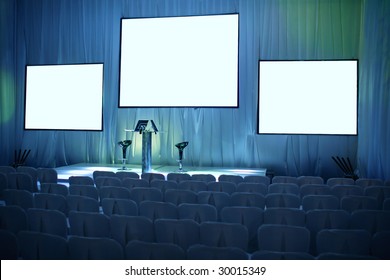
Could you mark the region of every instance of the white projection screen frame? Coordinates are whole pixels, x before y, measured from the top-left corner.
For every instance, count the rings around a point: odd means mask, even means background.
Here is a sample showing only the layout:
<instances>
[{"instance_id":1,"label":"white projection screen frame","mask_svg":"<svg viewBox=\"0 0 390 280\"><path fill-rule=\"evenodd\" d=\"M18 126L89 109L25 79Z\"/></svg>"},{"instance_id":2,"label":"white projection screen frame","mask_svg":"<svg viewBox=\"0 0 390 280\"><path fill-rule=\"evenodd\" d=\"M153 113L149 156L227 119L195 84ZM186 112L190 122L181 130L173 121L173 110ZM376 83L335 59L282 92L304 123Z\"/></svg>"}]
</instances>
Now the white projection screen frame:
<instances>
[{"instance_id":1,"label":"white projection screen frame","mask_svg":"<svg viewBox=\"0 0 390 280\"><path fill-rule=\"evenodd\" d=\"M120 74L119 107L238 107L238 76L239 14L224 14L222 15L212 15L150 18L139 18L121 19L121 51Z\"/></svg>"},{"instance_id":2,"label":"white projection screen frame","mask_svg":"<svg viewBox=\"0 0 390 280\"><path fill-rule=\"evenodd\" d=\"M99 63L92 64L33 65L26 65L25 111L24 128L27 130L72 130L101 131L103 128L103 64Z\"/></svg>"},{"instance_id":3,"label":"white projection screen frame","mask_svg":"<svg viewBox=\"0 0 390 280\"><path fill-rule=\"evenodd\" d=\"M265 134L342 135L357 135L358 109L358 60L324 60L290 61L273 61L259 60L258 117L258 134Z\"/></svg>"}]
</instances>

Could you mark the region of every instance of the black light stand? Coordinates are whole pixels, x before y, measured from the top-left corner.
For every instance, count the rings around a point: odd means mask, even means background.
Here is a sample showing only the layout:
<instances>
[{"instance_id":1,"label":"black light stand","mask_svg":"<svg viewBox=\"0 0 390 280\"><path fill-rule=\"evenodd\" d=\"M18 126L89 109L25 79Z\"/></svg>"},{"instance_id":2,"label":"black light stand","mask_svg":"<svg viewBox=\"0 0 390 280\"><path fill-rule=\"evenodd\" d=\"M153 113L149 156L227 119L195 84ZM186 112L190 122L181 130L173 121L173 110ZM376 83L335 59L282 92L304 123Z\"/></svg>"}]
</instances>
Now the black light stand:
<instances>
[{"instance_id":1,"label":"black light stand","mask_svg":"<svg viewBox=\"0 0 390 280\"><path fill-rule=\"evenodd\" d=\"M122 149L122 168L118 170L126 170L126 152L128 147L132 144L132 140L123 140L118 142L119 145Z\"/></svg>"},{"instance_id":2,"label":"black light stand","mask_svg":"<svg viewBox=\"0 0 390 280\"><path fill-rule=\"evenodd\" d=\"M183 155L183 151L186 146L187 148L188 143L186 140L185 142L181 142L174 145L177 147L179 151L179 159L177 161L179 164L179 168L178 172L186 172L183 169L182 163Z\"/></svg>"}]
</instances>

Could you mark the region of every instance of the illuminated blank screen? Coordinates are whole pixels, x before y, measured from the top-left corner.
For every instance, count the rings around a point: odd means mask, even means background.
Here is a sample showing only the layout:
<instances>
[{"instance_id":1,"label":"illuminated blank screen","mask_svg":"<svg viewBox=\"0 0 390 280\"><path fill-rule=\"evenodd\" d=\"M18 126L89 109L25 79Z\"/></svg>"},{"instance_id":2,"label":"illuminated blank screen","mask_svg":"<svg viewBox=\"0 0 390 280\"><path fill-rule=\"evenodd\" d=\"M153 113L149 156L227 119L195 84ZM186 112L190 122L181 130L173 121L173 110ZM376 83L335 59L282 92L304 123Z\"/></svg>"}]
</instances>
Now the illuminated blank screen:
<instances>
[{"instance_id":1,"label":"illuminated blank screen","mask_svg":"<svg viewBox=\"0 0 390 280\"><path fill-rule=\"evenodd\" d=\"M358 64L358 60L340 60L336 61L259 61L259 75L258 134L313 134L336 135L356 135L357 133Z\"/></svg>"},{"instance_id":2,"label":"illuminated blank screen","mask_svg":"<svg viewBox=\"0 0 390 280\"><path fill-rule=\"evenodd\" d=\"M81 64L77 65L49 65L27 66L26 71L26 89L25 112L25 129L62 130L102 130L102 102L103 80L103 64Z\"/></svg>"},{"instance_id":3,"label":"illuminated blank screen","mask_svg":"<svg viewBox=\"0 0 390 280\"><path fill-rule=\"evenodd\" d=\"M119 107L238 107L238 14L224 15L153 18L122 19L121 42L121 59Z\"/></svg>"}]
</instances>

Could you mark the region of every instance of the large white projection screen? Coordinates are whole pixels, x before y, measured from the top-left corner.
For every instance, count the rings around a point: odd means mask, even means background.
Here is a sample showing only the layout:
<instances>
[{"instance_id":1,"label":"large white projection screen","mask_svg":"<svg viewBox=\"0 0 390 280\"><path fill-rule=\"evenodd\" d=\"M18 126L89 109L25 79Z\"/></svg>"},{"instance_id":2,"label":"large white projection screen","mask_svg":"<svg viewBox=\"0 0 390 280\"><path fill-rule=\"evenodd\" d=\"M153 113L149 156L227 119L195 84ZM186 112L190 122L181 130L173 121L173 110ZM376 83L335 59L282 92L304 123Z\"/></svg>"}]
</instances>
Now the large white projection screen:
<instances>
[{"instance_id":1,"label":"large white projection screen","mask_svg":"<svg viewBox=\"0 0 390 280\"><path fill-rule=\"evenodd\" d=\"M176 17L122 19L121 34L121 57L119 107L238 107L238 14L223 15Z\"/></svg>"},{"instance_id":2,"label":"large white projection screen","mask_svg":"<svg viewBox=\"0 0 390 280\"><path fill-rule=\"evenodd\" d=\"M328 61L260 61L259 64L258 133L263 134L308 134L331 135L357 135L358 69L358 60L346 60Z\"/></svg>"},{"instance_id":3,"label":"large white projection screen","mask_svg":"<svg viewBox=\"0 0 390 280\"><path fill-rule=\"evenodd\" d=\"M26 68L25 125L25 129L40 130L102 130L102 104L103 82L103 64L75 64L73 65L50 65L28 66Z\"/></svg>"}]
</instances>

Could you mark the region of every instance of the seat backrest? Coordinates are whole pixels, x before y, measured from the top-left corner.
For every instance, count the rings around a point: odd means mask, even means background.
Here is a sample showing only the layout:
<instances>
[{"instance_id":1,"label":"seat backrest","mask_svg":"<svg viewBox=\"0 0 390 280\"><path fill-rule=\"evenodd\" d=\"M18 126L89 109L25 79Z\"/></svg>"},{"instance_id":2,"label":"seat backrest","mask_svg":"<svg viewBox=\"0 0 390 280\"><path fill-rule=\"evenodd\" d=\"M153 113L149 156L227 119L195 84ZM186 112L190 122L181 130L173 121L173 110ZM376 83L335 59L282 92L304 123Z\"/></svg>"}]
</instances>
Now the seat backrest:
<instances>
[{"instance_id":1,"label":"seat backrest","mask_svg":"<svg viewBox=\"0 0 390 280\"><path fill-rule=\"evenodd\" d=\"M156 173L151 172L147 173L142 173L141 176L142 179L147 181L149 183L153 181L154 180L165 180L165 175L160 173Z\"/></svg>"},{"instance_id":2,"label":"seat backrest","mask_svg":"<svg viewBox=\"0 0 390 280\"><path fill-rule=\"evenodd\" d=\"M164 201L167 202L171 203L175 205L179 205L182 203L197 203L198 199L197 193L193 191L184 189L169 189L165 191L164 197Z\"/></svg>"},{"instance_id":3,"label":"seat backrest","mask_svg":"<svg viewBox=\"0 0 390 280\"><path fill-rule=\"evenodd\" d=\"M334 177L333 178L329 178L326 182L326 184L330 186L339 185L354 185L355 183L355 182L352 178Z\"/></svg>"},{"instance_id":4,"label":"seat backrest","mask_svg":"<svg viewBox=\"0 0 390 280\"><path fill-rule=\"evenodd\" d=\"M385 199L390 198L390 186L368 186L364 188L364 195L367 196L375 198L378 202L380 204L382 204Z\"/></svg>"},{"instance_id":5,"label":"seat backrest","mask_svg":"<svg viewBox=\"0 0 390 280\"><path fill-rule=\"evenodd\" d=\"M69 216L70 234L73 235L88 237L110 237L110 221L109 217L103 214L86 212L70 211Z\"/></svg>"},{"instance_id":6,"label":"seat backrest","mask_svg":"<svg viewBox=\"0 0 390 280\"><path fill-rule=\"evenodd\" d=\"M361 187L376 186L382 186L384 185L384 181L380 179L376 178L360 178L355 181L355 184L361 186Z\"/></svg>"},{"instance_id":7,"label":"seat backrest","mask_svg":"<svg viewBox=\"0 0 390 280\"><path fill-rule=\"evenodd\" d=\"M360 229L365 230L372 234L382 231L386 231L390 230L390 211L376 210L355 210L351 215L351 226L349 226L353 229Z\"/></svg>"},{"instance_id":8,"label":"seat backrest","mask_svg":"<svg viewBox=\"0 0 390 280\"><path fill-rule=\"evenodd\" d=\"M94 172L93 170L92 176L94 181L96 181L96 178L99 177L116 177L116 176L115 172L111 171L103 170L95 170Z\"/></svg>"},{"instance_id":9,"label":"seat backrest","mask_svg":"<svg viewBox=\"0 0 390 280\"><path fill-rule=\"evenodd\" d=\"M187 251L187 259L192 260L247 260L249 256L246 252L241 249L234 247L215 247L198 244L190 247Z\"/></svg>"},{"instance_id":10,"label":"seat backrest","mask_svg":"<svg viewBox=\"0 0 390 280\"><path fill-rule=\"evenodd\" d=\"M245 181L243 182L238 184L236 188L236 192L244 192L257 193L261 194L265 196L268 192L268 185L264 184L265 183L246 182Z\"/></svg>"},{"instance_id":11,"label":"seat backrest","mask_svg":"<svg viewBox=\"0 0 390 280\"><path fill-rule=\"evenodd\" d=\"M119 171L115 173L116 177L117 177L121 180L123 181L123 179L128 178L130 178L139 179L140 177L138 173L131 171Z\"/></svg>"},{"instance_id":12,"label":"seat backrest","mask_svg":"<svg viewBox=\"0 0 390 280\"><path fill-rule=\"evenodd\" d=\"M287 193L297 195L301 194L300 193L298 184L292 183L273 183L268 186L268 194L275 193Z\"/></svg>"},{"instance_id":13,"label":"seat backrest","mask_svg":"<svg viewBox=\"0 0 390 280\"><path fill-rule=\"evenodd\" d=\"M37 172L38 182L39 180L40 184L45 183L57 183L58 181L58 175L57 171L53 168L39 168L38 167Z\"/></svg>"},{"instance_id":14,"label":"seat backrest","mask_svg":"<svg viewBox=\"0 0 390 280\"><path fill-rule=\"evenodd\" d=\"M82 185L74 184L69 186L69 194L72 195L78 195L92 198L96 200L100 199L99 198L99 193L97 188L93 185Z\"/></svg>"},{"instance_id":15,"label":"seat backrest","mask_svg":"<svg viewBox=\"0 0 390 280\"><path fill-rule=\"evenodd\" d=\"M316 237L318 232L324 229L348 229L351 221L351 217L349 213L343 210L336 210L324 209L320 210L316 209L314 210L310 210L306 212L306 228L309 229L311 235L310 246L310 253L316 256Z\"/></svg>"},{"instance_id":16,"label":"seat backrest","mask_svg":"<svg viewBox=\"0 0 390 280\"><path fill-rule=\"evenodd\" d=\"M147 242L143 241L133 240L128 243L125 248L125 258L129 260L182 260L186 259L186 255L184 250L176 244L167 243L163 243Z\"/></svg>"},{"instance_id":17,"label":"seat backrest","mask_svg":"<svg viewBox=\"0 0 390 280\"><path fill-rule=\"evenodd\" d=\"M380 208L378 201L375 198L371 197L364 196L358 195L349 195L343 197L340 202L341 204L341 209L345 210L351 213L356 210L364 209L371 210L379 210Z\"/></svg>"},{"instance_id":18,"label":"seat backrest","mask_svg":"<svg viewBox=\"0 0 390 280\"><path fill-rule=\"evenodd\" d=\"M5 190L4 190L3 194L5 203L5 205L9 206L12 205L20 206L22 208L26 210L26 209L34 207L34 197L32 193L28 191L24 190L9 189Z\"/></svg>"},{"instance_id":19,"label":"seat backrest","mask_svg":"<svg viewBox=\"0 0 390 280\"><path fill-rule=\"evenodd\" d=\"M3 195L4 190L9 189L8 184L8 179L6 174L0 172L0 200L3 200L4 194Z\"/></svg>"},{"instance_id":20,"label":"seat backrest","mask_svg":"<svg viewBox=\"0 0 390 280\"><path fill-rule=\"evenodd\" d=\"M374 257L369 255L362 255L352 254L334 253L321 253L315 258L318 260L349 260L347 261L356 260L375 260L378 259Z\"/></svg>"},{"instance_id":21,"label":"seat backrest","mask_svg":"<svg viewBox=\"0 0 390 280\"><path fill-rule=\"evenodd\" d=\"M251 259L254 260L313 260L315 259L311 254L303 252L282 252L262 251L256 251L251 255Z\"/></svg>"},{"instance_id":22,"label":"seat backrest","mask_svg":"<svg viewBox=\"0 0 390 280\"><path fill-rule=\"evenodd\" d=\"M162 180L157 179L150 182L150 187L158 189L164 193L166 190L173 189L178 189L178 184L176 181L172 181Z\"/></svg>"},{"instance_id":23,"label":"seat backrest","mask_svg":"<svg viewBox=\"0 0 390 280\"><path fill-rule=\"evenodd\" d=\"M177 181L175 182L180 183L182 181L188 181L192 179L190 174L186 173L168 173L167 176L167 180L173 181Z\"/></svg>"},{"instance_id":24,"label":"seat backrest","mask_svg":"<svg viewBox=\"0 0 390 280\"><path fill-rule=\"evenodd\" d=\"M219 181L217 182L209 182L207 185L207 190L209 191L224 192L230 194L234 193L236 190L237 183L230 181ZM221 176L223 176L222 174Z\"/></svg>"},{"instance_id":25,"label":"seat backrest","mask_svg":"<svg viewBox=\"0 0 390 280\"><path fill-rule=\"evenodd\" d=\"M311 210L306 212L306 226L311 232L316 233L324 229L348 229L350 225L351 219L351 215L347 212L343 210L319 209Z\"/></svg>"},{"instance_id":26,"label":"seat backrest","mask_svg":"<svg viewBox=\"0 0 390 280\"><path fill-rule=\"evenodd\" d=\"M70 259L77 260L120 260L124 259L124 249L118 242L113 239L107 238L102 237L98 238L74 236L70 236L68 242Z\"/></svg>"},{"instance_id":27,"label":"seat backrest","mask_svg":"<svg viewBox=\"0 0 390 280\"><path fill-rule=\"evenodd\" d=\"M299 176L298 179L298 185L301 186L305 184L324 184L324 179L322 177L318 176Z\"/></svg>"},{"instance_id":28,"label":"seat backrest","mask_svg":"<svg viewBox=\"0 0 390 280\"><path fill-rule=\"evenodd\" d=\"M110 220L111 230L111 234L112 238L119 242L123 247L127 245L127 243L133 240L136 240L148 242L154 242L154 229L153 222L149 219L145 217L141 216L136 216L116 215L112 215Z\"/></svg>"},{"instance_id":29,"label":"seat backrest","mask_svg":"<svg viewBox=\"0 0 390 280\"><path fill-rule=\"evenodd\" d=\"M244 182L244 178L242 176L238 175L223 174L219 176L218 179L219 182L231 182L237 185L238 184Z\"/></svg>"},{"instance_id":30,"label":"seat backrest","mask_svg":"<svg viewBox=\"0 0 390 280\"><path fill-rule=\"evenodd\" d=\"M101 201L101 202L103 213L107 215L108 216L116 215L120 215L137 216L138 214L138 208L137 204L133 201L128 199L112 198L106 198Z\"/></svg>"},{"instance_id":31,"label":"seat backrest","mask_svg":"<svg viewBox=\"0 0 390 280\"><path fill-rule=\"evenodd\" d=\"M318 232L316 242L317 254L330 253L347 254L366 255L370 255L370 247L371 237L369 232L364 230L340 229L325 229Z\"/></svg>"},{"instance_id":32,"label":"seat backrest","mask_svg":"<svg viewBox=\"0 0 390 280\"><path fill-rule=\"evenodd\" d=\"M390 252L389 248L390 240L390 231L382 231L377 233L372 236L371 249L371 254L379 259L388 260L390 260Z\"/></svg>"},{"instance_id":33,"label":"seat backrest","mask_svg":"<svg viewBox=\"0 0 390 280\"><path fill-rule=\"evenodd\" d=\"M96 187L99 189L106 186L112 186L121 187L122 185L122 180L114 176L115 177L107 176L99 176L94 179L94 180Z\"/></svg>"},{"instance_id":34,"label":"seat backrest","mask_svg":"<svg viewBox=\"0 0 390 280\"><path fill-rule=\"evenodd\" d=\"M104 186L99 189L99 197L101 201L106 198L111 198L130 199L131 196L130 191L130 190L124 187L112 186Z\"/></svg>"},{"instance_id":35,"label":"seat backrest","mask_svg":"<svg viewBox=\"0 0 390 280\"><path fill-rule=\"evenodd\" d=\"M97 213L99 212L99 208L100 206L98 201L97 200L90 197L77 195L68 195L66 198L68 211L73 211L90 212Z\"/></svg>"},{"instance_id":36,"label":"seat backrest","mask_svg":"<svg viewBox=\"0 0 390 280\"><path fill-rule=\"evenodd\" d=\"M206 221L217 221L218 216L217 215L217 210L214 205L205 204L183 203L177 206L179 219L189 219L193 220L199 224Z\"/></svg>"},{"instance_id":37,"label":"seat backrest","mask_svg":"<svg viewBox=\"0 0 390 280\"><path fill-rule=\"evenodd\" d=\"M1 229L0 230L0 249L1 247L0 254L0 259L3 260L17 260L19 256L19 246L18 241L16 235L12 232L7 230Z\"/></svg>"},{"instance_id":38,"label":"seat backrest","mask_svg":"<svg viewBox=\"0 0 390 280\"><path fill-rule=\"evenodd\" d=\"M157 219L163 219L161 218L170 219L177 219L178 215L177 206L173 204L168 202L156 201L141 201L139 204L139 215L142 216L146 217L152 220L153 221Z\"/></svg>"},{"instance_id":39,"label":"seat backrest","mask_svg":"<svg viewBox=\"0 0 390 280\"><path fill-rule=\"evenodd\" d=\"M300 227L287 225L274 225L264 224L258 228L258 242L259 250L266 251L289 252L301 252L308 253L310 244L310 233L308 229L304 227Z\"/></svg>"},{"instance_id":40,"label":"seat backrest","mask_svg":"<svg viewBox=\"0 0 390 280\"><path fill-rule=\"evenodd\" d=\"M216 179L214 175L210 174L192 174L191 177L192 180L200 181L207 182L205 183L216 181Z\"/></svg>"},{"instance_id":41,"label":"seat backrest","mask_svg":"<svg viewBox=\"0 0 390 280\"><path fill-rule=\"evenodd\" d=\"M22 230L28 230L27 217L25 210L19 206L11 205L13 206L0 206L0 229L9 231L15 234Z\"/></svg>"},{"instance_id":42,"label":"seat backrest","mask_svg":"<svg viewBox=\"0 0 390 280\"><path fill-rule=\"evenodd\" d=\"M69 194L69 190L67 186L63 184L57 183L42 183L40 186L40 192L43 193L48 193L61 195L65 197Z\"/></svg>"},{"instance_id":43,"label":"seat backrest","mask_svg":"<svg viewBox=\"0 0 390 280\"><path fill-rule=\"evenodd\" d=\"M248 243L249 239L248 230L244 225L236 223L214 222L204 222L200 224L200 243L207 246L218 247L233 247L238 248L246 252L248 248Z\"/></svg>"},{"instance_id":44,"label":"seat backrest","mask_svg":"<svg viewBox=\"0 0 390 280\"><path fill-rule=\"evenodd\" d=\"M130 178L128 177L123 179L122 180L122 186L127 188L130 190L137 187L149 188L151 183L149 183L149 181L145 179ZM154 181L153 179L152 183Z\"/></svg>"},{"instance_id":45,"label":"seat backrest","mask_svg":"<svg viewBox=\"0 0 390 280\"><path fill-rule=\"evenodd\" d=\"M198 193L198 203L201 204L209 204L215 206L217 210L219 216L221 209L225 207L230 206L230 195L224 192L203 191Z\"/></svg>"},{"instance_id":46,"label":"seat backrest","mask_svg":"<svg viewBox=\"0 0 390 280\"><path fill-rule=\"evenodd\" d=\"M363 188L361 186L355 185L335 185L331 187L331 194L337 196L340 200L345 196L352 195L356 195L360 196L364 194Z\"/></svg>"},{"instance_id":47,"label":"seat backrest","mask_svg":"<svg viewBox=\"0 0 390 280\"><path fill-rule=\"evenodd\" d=\"M338 197L337 197L333 195L307 195L302 198L302 209L306 211L310 210L321 209L339 209L340 207L340 203Z\"/></svg>"},{"instance_id":48,"label":"seat backrest","mask_svg":"<svg viewBox=\"0 0 390 280\"><path fill-rule=\"evenodd\" d=\"M300 186L300 194L301 198L302 198L307 195L331 195L331 189L329 185L321 184L306 184Z\"/></svg>"},{"instance_id":49,"label":"seat backrest","mask_svg":"<svg viewBox=\"0 0 390 280\"><path fill-rule=\"evenodd\" d=\"M298 178L293 176L291 176L277 175L272 178L272 182L270 183L293 183L298 184Z\"/></svg>"},{"instance_id":50,"label":"seat backrest","mask_svg":"<svg viewBox=\"0 0 390 280\"><path fill-rule=\"evenodd\" d=\"M269 208L264 211L264 224L280 224L305 227L306 214L303 210L295 208Z\"/></svg>"},{"instance_id":51,"label":"seat backrest","mask_svg":"<svg viewBox=\"0 0 390 280\"><path fill-rule=\"evenodd\" d=\"M33 183L33 192L37 192L38 190L38 184L37 186L38 180L38 172L36 168L31 166L18 166L16 169L17 172L20 172L29 174L31 176Z\"/></svg>"},{"instance_id":52,"label":"seat backrest","mask_svg":"<svg viewBox=\"0 0 390 280\"><path fill-rule=\"evenodd\" d=\"M163 219L159 219L154 222L155 238L157 243L172 243L177 245L186 251L189 247L195 244L198 244L200 239L199 234L199 224L192 220L185 220Z\"/></svg>"},{"instance_id":53,"label":"seat backrest","mask_svg":"<svg viewBox=\"0 0 390 280\"><path fill-rule=\"evenodd\" d=\"M25 190L33 193L36 188L33 183L33 181L32 177L28 173L14 172L15 173L10 173L7 175L8 181L8 188L13 189L21 190Z\"/></svg>"},{"instance_id":54,"label":"seat backrest","mask_svg":"<svg viewBox=\"0 0 390 280\"><path fill-rule=\"evenodd\" d=\"M196 193L202 191L207 191L207 183L203 181L189 180L185 180L178 183L178 189L188 190L196 192Z\"/></svg>"},{"instance_id":55,"label":"seat backrest","mask_svg":"<svg viewBox=\"0 0 390 280\"><path fill-rule=\"evenodd\" d=\"M44 209L57 210L63 213L67 216L68 213L67 202L65 197L61 195L56 194L42 193L36 193L34 196L34 206L37 208Z\"/></svg>"},{"instance_id":56,"label":"seat backrest","mask_svg":"<svg viewBox=\"0 0 390 280\"><path fill-rule=\"evenodd\" d=\"M137 187L130 190L130 199L134 201L139 205L140 202L145 201L163 201L163 196L161 191L157 189L153 188L147 188Z\"/></svg>"},{"instance_id":57,"label":"seat backrest","mask_svg":"<svg viewBox=\"0 0 390 280\"><path fill-rule=\"evenodd\" d=\"M85 185L94 186L94 182L93 178L88 176L74 175L75 176L70 176L68 179L70 187L72 185Z\"/></svg>"},{"instance_id":58,"label":"seat backrest","mask_svg":"<svg viewBox=\"0 0 390 280\"><path fill-rule=\"evenodd\" d=\"M275 207L300 208L301 202L300 197L297 195L285 193L270 193L265 196L266 202L266 206L267 208L271 207Z\"/></svg>"},{"instance_id":59,"label":"seat backrest","mask_svg":"<svg viewBox=\"0 0 390 280\"><path fill-rule=\"evenodd\" d=\"M8 174L11 173L17 172L17 171L14 167L10 166L0 166L0 173Z\"/></svg>"},{"instance_id":60,"label":"seat backrest","mask_svg":"<svg viewBox=\"0 0 390 280\"><path fill-rule=\"evenodd\" d=\"M232 194L231 193L230 205L233 206L238 206L257 207L263 209L264 209L265 205L265 197L261 194L257 193L243 192L236 192Z\"/></svg>"},{"instance_id":61,"label":"seat backrest","mask_svg":"<svg viewBox=\"0 0 390 280\"><path fill-rule=\"evenodd\" d=\"M35 208L31 208L27 210L28 229L31 231L46 233L55 235L60 236L67 239L68 230L67 223L67 219L65 215L61 212L56 210L40 209Z\"/></svg>"},{"instance_id":62,"label":"seat backrest","mask_svg":"<svg viewBox=\"0 0 390 280\"><path fill-rule=\"evenodd\" d=\"M232 207L226 207L221 210L221 221L228 223L237 223L241 224L247 228L248 232L248 251L251 252L258 250L257 237L257 229L263 224L264 220L264 215L263 217L264 210L256 207L230 206Z\"/></svg>"},{"instance_id":63,"label":"seat backrest","mask_svg":"<svg viewBox=\"0 0 390 280\"><path fill-rule=\"evenodd\" d=\"M21 259L28 260L67 260L69 257L67 240L63 237L47 233L30 231L22 231L18 233L18 239L20 251L20 255Z\"/></svg>"},{"instance_id":64,"label":"seat backrest","mask_svg":"<svg viewBox=\"0 0 390 280\"><path fill-rule=\"evenodd\" d=\"M253 175L249 175L244 177L244 182L247 183L261 183L267 186L270 184L271 180L268 176Z\"/></svg>"}]
</instances>

